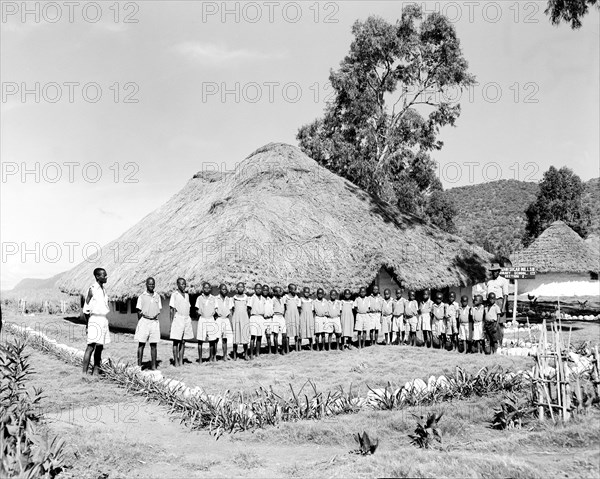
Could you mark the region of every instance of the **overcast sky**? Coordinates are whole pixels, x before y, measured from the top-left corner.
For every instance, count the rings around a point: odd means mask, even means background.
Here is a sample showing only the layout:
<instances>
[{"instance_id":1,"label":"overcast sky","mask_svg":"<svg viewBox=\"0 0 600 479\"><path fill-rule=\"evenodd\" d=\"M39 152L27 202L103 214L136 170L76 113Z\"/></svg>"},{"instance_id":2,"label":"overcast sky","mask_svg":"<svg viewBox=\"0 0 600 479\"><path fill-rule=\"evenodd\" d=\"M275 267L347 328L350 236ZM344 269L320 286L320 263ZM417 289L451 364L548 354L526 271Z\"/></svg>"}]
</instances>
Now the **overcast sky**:
<instances>
[{"instance_id":1,"label":"overcast sky","mask_svg":"<svg viewBox=\"0 0 600 479\"><path fill-rule=\"evenodd\" d=\"M20 2L2 2L1 45L1 144L2 174L1 193L2 289L12 288L23 277L47 277L70 268L95 251L95 246L112 240L175 194L193 174L211 162L229 169L258 147L275 140L294 144L297 128L321 115L328 93L328 75L348 51L353 21L375 14L395 22L405 1L259 2L246 3L149 1L116 3L29 2L25 13ZM543 13L545 2L428 2L427 9L440 9L453 21L471 70L480 84L461 96L462 114L455 127L443 130L444 149L435 153L445 188L511 177L536 181L550 165L570 167L585 180L599 175L599 14L595 8L584 20L582 29L573 32L567 25L553 27Z\"/></svg>"}]
</instances>

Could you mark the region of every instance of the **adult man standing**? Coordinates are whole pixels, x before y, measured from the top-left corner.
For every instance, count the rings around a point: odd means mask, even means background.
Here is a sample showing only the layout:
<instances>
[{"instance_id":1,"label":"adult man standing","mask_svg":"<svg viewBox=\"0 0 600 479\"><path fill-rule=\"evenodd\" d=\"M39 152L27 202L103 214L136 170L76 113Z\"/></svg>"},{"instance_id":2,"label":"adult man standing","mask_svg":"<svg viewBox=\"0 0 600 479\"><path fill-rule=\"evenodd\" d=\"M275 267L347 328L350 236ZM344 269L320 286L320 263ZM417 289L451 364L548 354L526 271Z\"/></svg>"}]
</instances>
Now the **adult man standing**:
<instances>
[{"instance_id":1,"label":"adult man standing","mask_svg":"<svg viewBox=\"0 0 600 479\"><path fill-rule=\"evenodd\" d=\"M500 307L501 314L498 320L498 343L501 347L504 336L504 330L506 319L506 312L508 296L509 281L500 275L501 267L498 263L492 263L489 269L493 278L487 282L487 295L494 292L496 299L496 304Z\"/></svg>"},{"instance_id":2,"label":"adult man standing","mask_svg":"<svg viewBox=\"0 0 600 479\"><path fill-rule=\"evenodd\" d=\"M93 272L96 281L90 286L84 303L83 312L86 321L87 345L83 360L83 375L87 374L92 354L94 355L94 363L92 374L99 374L102 360L101 356L104 345L110 343L109 327L107 316L109 312L108 298L105 291L104 286L107 280L107 274L105 269L101 268L96 268Z\"/></svg>"}]
</instances>

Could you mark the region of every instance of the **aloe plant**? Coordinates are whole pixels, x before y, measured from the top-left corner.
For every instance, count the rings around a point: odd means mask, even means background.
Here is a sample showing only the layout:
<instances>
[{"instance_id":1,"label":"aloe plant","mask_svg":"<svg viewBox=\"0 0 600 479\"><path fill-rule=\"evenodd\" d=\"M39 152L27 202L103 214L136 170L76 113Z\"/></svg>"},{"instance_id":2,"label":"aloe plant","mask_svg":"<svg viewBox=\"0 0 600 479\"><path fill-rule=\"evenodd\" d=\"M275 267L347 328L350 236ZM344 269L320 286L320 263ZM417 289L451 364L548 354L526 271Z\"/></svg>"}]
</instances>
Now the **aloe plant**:
<instances>
[{"instance_id":1,"label":"aloe plant","mask_svg":"<svg viewBox=\"0 0 600 479\"><path fill-rule=\"evenodd\" d=\"M442 436L440 431L437 426L444 413L435 414L437 413L428 413L426 421L422 423L423 416L412 415L417 419L417 427L416 427L413 435L408 435L411 439L411 444L415 445L421 448L430 448L435 440L441 444L442 440Z\"/></svg>"}]
</instances>

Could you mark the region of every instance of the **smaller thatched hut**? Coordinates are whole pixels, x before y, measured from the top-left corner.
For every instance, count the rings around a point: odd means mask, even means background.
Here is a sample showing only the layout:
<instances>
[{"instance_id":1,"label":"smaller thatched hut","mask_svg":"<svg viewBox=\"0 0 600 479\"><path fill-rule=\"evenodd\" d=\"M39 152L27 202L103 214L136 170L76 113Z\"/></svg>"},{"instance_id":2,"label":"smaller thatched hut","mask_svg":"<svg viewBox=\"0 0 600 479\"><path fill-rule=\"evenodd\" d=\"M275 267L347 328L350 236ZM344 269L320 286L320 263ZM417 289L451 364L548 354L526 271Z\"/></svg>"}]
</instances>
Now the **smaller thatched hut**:
<instances>
[{"instance_id":1,"label":"smaller thatched hut","mask_svg":"<svg viewBox=\"0 0 600 479\"><path fill-rule=\"evenodd\" d=\"M519 280L518 289L518 294L542 297L554 297L593 296L600 295L599 285L597 275L599 269L598 258L593 255L591 249L580 236L562 221L555 221L527 248L511 256L512 266L534 266L536 270L536 278L529 280Z\"/></svg>"}]
</instances>

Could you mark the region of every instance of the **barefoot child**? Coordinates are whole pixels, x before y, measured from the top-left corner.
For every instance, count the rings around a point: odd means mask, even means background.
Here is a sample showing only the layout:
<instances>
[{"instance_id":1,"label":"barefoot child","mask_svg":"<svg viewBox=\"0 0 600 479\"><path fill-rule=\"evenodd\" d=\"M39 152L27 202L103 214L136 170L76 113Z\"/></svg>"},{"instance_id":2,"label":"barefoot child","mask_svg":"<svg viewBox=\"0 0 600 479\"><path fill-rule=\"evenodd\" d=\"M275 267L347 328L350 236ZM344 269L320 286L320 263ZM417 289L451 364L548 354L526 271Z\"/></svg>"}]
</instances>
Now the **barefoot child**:
<instances>
[{"instance_id":1,"label":"barefoot child","mask_svg":"<svg viewBox=\"0 0 600 479\"><path fill-rule=\"evenodd\" d=\"M173 342L173 358L175 367L183 365L183 361L185 342L193 339L193 332L190 314L191 305L189 300L189 296L186 290L187 287L186 280L182 278L178 278L177 283L177 290L171 294L169 305L170 307L170 320L171 324L170 331L170 338Z\"/></svg>"},{"instance_id":2,"label":"barefoot child","mask_svg":"<svg viewBox=\"0 0 600 479\"><path fill-rule=\"evenodd\" d=\"M472 308L473 329L472 334L472 352L475 353L477 352L482 353L484 348L483 347L483 321L485 313L485 308L483 304L483 299L482 295L476 295L474 298L474 304Z\"/></svg>"},{"instance_id":3,"label":"barefoot child","mask_svg":"<svg viewBox=\"0 0 600 479\"><path fill-rule=\"evenodd\" d=\"M485 307L484 324L484 337L487 344L489 342L490 347L488 352L486 347L486 354L495 354L497 349L498 340L499 336L498 331L498 320L502 313L500 306L496 302L496 296L494 292L490 292L487 296L487 303Z\"/></svg>"},{"instance_id":4,"label":"barefoot child","mask_svg":"<svg viewBox=\"0 0 600 479\"><path fill-rule=\"evenodd\" d=\"M202 364L202 350L204 342L208 342L209 350L209 355L208 362L216 362L216 346L218 339L218 331L215 318L216 308L216 304L215 297L211 294L212 288L209 282L204 282L202 288L202 294L198 295L195 305L198 315L197 335L198 347L198 363Z\"/></svg>"},{"instance_id":5,"label":"barefoot child","mask_svg":"<svg viewBox=\"0 0 600 479\"><path fill-rule=\"evenodd\" d=\"M342 303L338 298L338 292L334 289L330 291L330 299L328 303L328 315L325 327L325 333L328 333L328 350L331 351L331 343L333 334L335 333L337 350L341 350L340 338L341 340L342 327L341 323L342 307Z\"/></svg>"},{"instance_id":6,"label":"barefoot child","mask_svg":"<svg viewBox=\"0 0 600 479\"><path fill-rule=\"evenodd\" d=\"M350 348L355 325L354 306L354 302L351 298L351 291L348 289L344 289L343 298L341 302L341 318L340 316L342 331L342 346L345 350Z\"/></svg>"},{"instance_id":7,"label":"barefoot child","mask_svg":"<svg viewBox=\"0 0 600 479\"><path fill-rule=\"evenodd\" d=\"M315 347L316 350L323 351L325 339L325 326L329 312L328 306L329 306L328 302L324 297L324 292L323 288L318 288L317 293L317 298L313 301L314 309L314 319Z\"/></svg>"},{"instance_id":8,"label":"barefoot child","mask_svg":"<svg viewBox=\"0 0 600 479\"><path fill-rule=\"evenodd\" d=\"M461 343L463 352L467 353L471 351L472 323L472 312L471 308L468 304L468 297L464 294L461 298L461 304L458 311L459 330L458 334L458 338Z\"/></svg>"},{"instance_id":9,"label":"barefoot child","mask_svg":"<svg viewBox=\"0 0 600 479\"><path fill-rule=\"evenodd\" d=\"M295 284L288 284L288 293L284 296L285 308L285 316L287 335L285 344L286 346L286 352L289 352L289 338L293 336L295 339L295 344L294 346L296 351L300 351L301 345L301 340L299 339L300 323L299 309L300 307L300 298L296 295L297 287Z\"/></svg>"},{"instance_id":10,"label":"barefoot child","mask_svg":"<svg viewBox=\"0 0 600 479\"><path fill-rule=\"evenodd\" d=\"M245 283L239 282L236 287L236 293L233 298L234 305L233 310L232 324L233 330L233 356L234 360L237 360L237 352L238 344L243 344L244 360L248 360L248 345L250 338L250 326L248 314L248 297L245 293Z\"/></svg>"},{"instance_id":11,"label":"barefoot child","mask_svg":"<svg viewBox=\"0 0 600 479\"><path fill-rule=\"evenodd\" d=\"M150 277L146 279L146 291L138 298L136 307L138 318L138 322L135 333L134 339L138 344L137 358L138 366L142 366L144 348L146 343L150 342L151 358L151 370L156 370L157 366L157 344L160 339L160 327L158 318L162 307L161 297L155 291L155 282L154 278Z\"/></svg>"},{"instance_id":12,"label":"barefoot child","mask_svg":"<svg viewBox=\"0 0 600 479\"><path fill-rule=\"evenodd\" d=\"M281 344L281 354L285 354L285 345L287 342L287 337L285 317L285 301L282 297L282 288L277 285L274 289L273 306L273 319L270 326L270 330L273 337L274 353L278 353L278 343Z\"/></svg>"},{"instance_id":13,"label":"barefoot child","mask_svg":"<svg viewBox=\"0 0 600 479\"><path fill-rule=\"evenodd\" d=\"M264 299L264 325L263 334L266 338L267 344L267 354L271 354L271 327L273 320L274 311L273 310L273 299L270 293L270 287L267 285L263 285L262 291L262 295ZM260 340L258 346L260 350Z\"/></svg>"},{"instance_id":14,"label":"barefoot child","mask_svg":"<svg viewBox=\"0 0 600 479\"><path fill-rule=\"evenodd\" d=\"M309 350L313 349L314 330L315 326L314 307L313 301L310 297L310 288L304 286L300 304L300 317L299 340L301 341L306 338L309 342Z\"/></svg>"},{"instance_id":15,"label":"barefoot child","mask_svg":"<svg viewBox=\"0 0 600 479\"><path fill-rule=\"evenodd\" d=\"M381 319L381 330L384 335L384 345L391 344L392 328L392 321L393 313L394 301L391 297L391 289L384 289L384 297L382 302Z\"/></svg>"},{"instance_id":16,"label":"barefoot child","mask_svg":"<svg viewBox=\"0 0 600 479\"><path fill-rule=\"evenodd\" d=\"M262 295L262 284L255 284L254 291L254 295L248 299L248 311L250 326L250 335L251 335L249 351L249 358L252 359L253 355L260 356L260 345L265 323L264 315L265 311L265 301Z\"/></svg>"},{"instance_id":17,"label":"barefoot child","mask_svg":"<svg viewBox=\"0 0 600 479\"><path fill-rule=\"evenodd\" d=\"M423 294L423 298L419 305L419 314L418 329L422 331L424 341L428 348L431 348L432 344L431 312L433 304L429 296L429 291L425 290Z\"/></svg>"},{"instance_id":18,"label":"barefoot child","mask_svg":"<svg viewBox=\"0 0 600 479\"><path fill-rule=\"evenodd\" d=\"M445 324L446 314L446 305L443 301L443 296L441 292L435 294L435 300L431 308L432 322L431 328L434 347L444 347L446 338Z\"/></svg>"},{"instance_id":19,"label":"barefoot child","mask_svg":"<svg viewBox=\"0 0 600 479\"><path fill-rule=\"evenodd\" d=\"M395 334L392 344L397 345L404 343L406 344L408 338L408 334L410 330L405 323L404 315L405 311L405 305L407 301L402 295L403 289L401 288L396 290L396 299L393 303L392 334Z\"/></svg>"},{"instance_id":20,"label":"barefoot child","mask_svg":"<svg viewBox=\"0 0 600 479\"><path fill-rule=\"evenodd\" d=\"M369 311L370 305L370 299L366 297L366 287L361 287L359 291L359 296L354 301L354 308L356 312L356 320L354 328L358 336L358 348L360 349L365 347L366 336L371 324L371 319Z\"/></svg>"},{"instance_id":21,"label":"barefoot child","mask_svg":"<svg viewBox=\"0 0 600 479\"><path fill-rule=\"evenodd\" d=\"M110 342L109 328L107 316L109 312L108 298L104 288L107 278L106 270L102 268L97 268L92 272L96 280L88 290L83 310L84 317L86 322L87 344L83 359L83 374L87 375L92 354L94 357L94 365L92 370L92 374L99 374L102 362L101 356L104 345L109 344Z\"/></svg>"},{"instance_id":22,"label":"barefoot child","mask_svg":"<svg viewBox=\"0 0 600 479\"><path fill-rule=\"evenodd\" d=\"M228 343L233 343L232 312L234 305L234 299L228 296L228 287L224 284L219 285L219 294L215 299L216 309L215 313L218 332L218 337L222 342L222 348L223 360L227 361L230 360L228 353Z\"/></svg>"},{"instance_id":23,"label":"barefoot child","mask_svg":"<svg viewBox=\"0 0 600 479\"><path fill-rule=\"evenodd\" d=\"M460 306L456 300L456 292L449 292L449 299L446 310L446 334L448 338L452 343L453 347L458 350L458 313Z\"/></svg>"},{"instance_id":24,"label":"barefoot child","mask_svg":"<svg viewBox=\"0 0 600 479\"><path fill-rule=\"evenodd\" d=\"M416 300L416 296L414 291L409 291L408 296L408 300L405 304L405 319L407 331L409 331L408 344L412 346L416 346L416 334L418 326L418 303Z\"/></svg>"},{"instance_id":25,"label":"barefoot child","mask_svg":"<svg viewBox=\"0 0 600 479\"><path fill-rule=\"evenodd\" d=\"M379 291L379 286L374 285L372 289L372 293L370 297L370 344L373 345L378 345L378 335L381 328L381 315L383 299Z\"/></svg>"}]
</instances>

